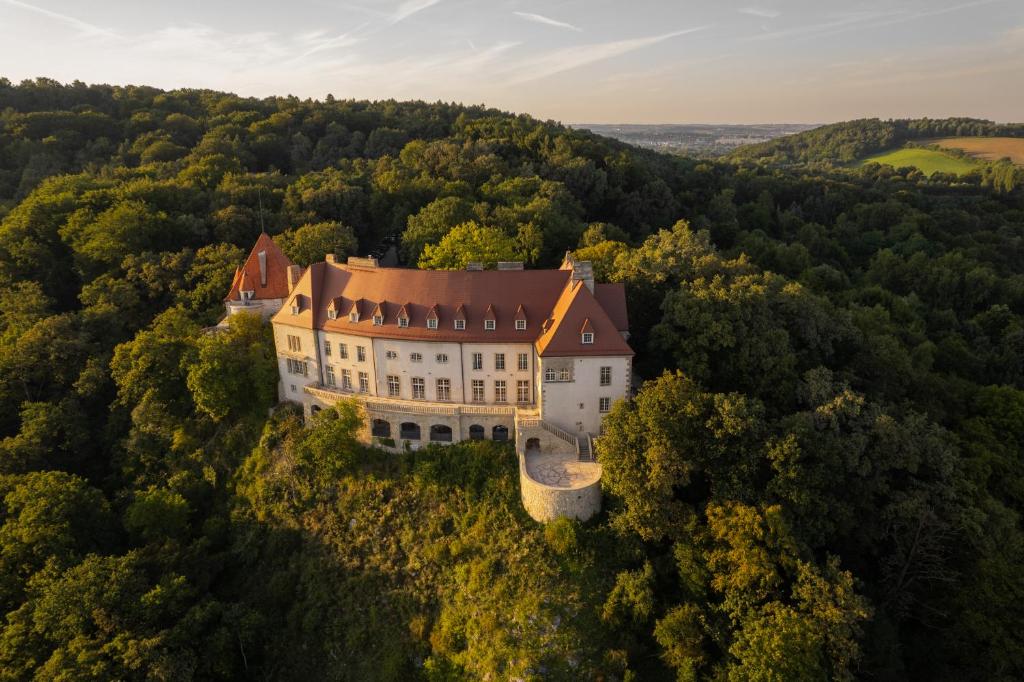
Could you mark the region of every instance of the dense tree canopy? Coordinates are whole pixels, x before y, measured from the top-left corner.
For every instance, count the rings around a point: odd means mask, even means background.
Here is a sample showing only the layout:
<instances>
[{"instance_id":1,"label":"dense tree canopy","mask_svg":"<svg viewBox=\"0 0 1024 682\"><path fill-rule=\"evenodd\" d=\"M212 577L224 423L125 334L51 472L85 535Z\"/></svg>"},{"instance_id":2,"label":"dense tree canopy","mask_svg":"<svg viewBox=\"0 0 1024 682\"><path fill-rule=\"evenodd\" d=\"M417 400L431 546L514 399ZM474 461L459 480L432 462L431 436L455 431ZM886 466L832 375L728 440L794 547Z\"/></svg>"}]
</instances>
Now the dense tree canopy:
<instances>
[{"instance_id":1,"label":"dense tree canopy","mask_svg":"<svg viewBox=\"0 0 1024 682\"><path fill-rule=\"evenodd\" d=\"M1024 200L1016 168L994 165L957 179L878 167L842 167L866 151L928 136L1020 133L971 120L860 122L827 127L712 162L649 153L582 131L479 107L413 102L243 98L218 92L0 80L0 605L0 677L7 679L836 679L1009 680L1024 677L1024 528ZM614 406L596 448L604 470L606 512L589 523L533 524L518 502L516 461L505 444L469 443L390 455L357 445L355 404L320 413L306 425L286 406L268 416L278 385L268 327L245 315L213 334L231 276L263 228L301 265L336 255L396 253L405 266L460 268L473 261L555 266L567 250L593 262L598 278L626 284L638 393Z\"/></svg>"}]
</instances>

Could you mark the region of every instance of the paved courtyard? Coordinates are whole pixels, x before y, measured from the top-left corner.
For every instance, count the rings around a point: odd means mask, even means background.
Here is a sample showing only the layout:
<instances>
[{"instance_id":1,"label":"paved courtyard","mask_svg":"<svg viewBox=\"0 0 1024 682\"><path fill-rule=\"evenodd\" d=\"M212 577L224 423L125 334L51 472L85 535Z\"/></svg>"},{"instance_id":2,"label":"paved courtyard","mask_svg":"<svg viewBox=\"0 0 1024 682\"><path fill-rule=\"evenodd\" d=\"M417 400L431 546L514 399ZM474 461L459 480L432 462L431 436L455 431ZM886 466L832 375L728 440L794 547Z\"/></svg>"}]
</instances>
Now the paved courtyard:
<instances>
[{"instance_id":1,"label":"paved courtyard","mask_svg":"<svg viewBox=\"0 0 1024 682\"><path fill-rule=\"evenodd\" d=\"M601 469L598 464L591 462L579 462L574 454L560 453L541 453L534 450L528 450L526 454L526 466L527 472L531 478L538 482L551 487L568 489L580 487L591 483L600 479Z\"/></svg>"}]
</instances>

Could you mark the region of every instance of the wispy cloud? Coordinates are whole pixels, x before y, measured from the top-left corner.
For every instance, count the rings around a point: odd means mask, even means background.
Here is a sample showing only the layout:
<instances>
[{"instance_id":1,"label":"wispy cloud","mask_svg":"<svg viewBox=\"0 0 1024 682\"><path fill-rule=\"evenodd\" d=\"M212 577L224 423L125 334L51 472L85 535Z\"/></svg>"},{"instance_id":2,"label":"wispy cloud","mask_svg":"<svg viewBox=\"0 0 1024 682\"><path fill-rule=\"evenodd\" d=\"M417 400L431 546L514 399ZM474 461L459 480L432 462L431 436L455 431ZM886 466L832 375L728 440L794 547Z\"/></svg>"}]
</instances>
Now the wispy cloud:
<instances>
[{"instance_id":1,"label":"wispy cloud","mask_svg":"<svg viewBox=\"0 0 1024 682\"><path fill-rule=\"evenodd\" d=\"M735 10L740 13L760 18L771 19L778 18L782 13L776 10L754 7L745 7Z\"/></svg>"},{"instance_id":2,"label":"wispy cloud","mask_svg":"<svg viewBox=\"0 0 1024 682\"><path fill-rule=\"evenodd\" d=\"M79 19L73 16L57 12L19 0L0 0L4 4L15 7L41 15L75 28L80 34L88 36L102 36L110 38L118 38L117 34L110 30Z\"/></svg>"},{"instance_id":3,"label":"wispy cloud","mask_svg":"<svg viewBox=\"0 0 1024 682\"><path fill-rule=\"evenodd\" d=\"M950 6L914 11L904 9L882 10L871 10L838 14L834 20L763 33L749 39L758 41L786 38L817 37L826 37L852 31L886 27L989 5L1004 3L1008 0L975 0Z\"/></svg>"},{"instance_id":4,"label":"wispy cloud","mask_svg":"<svg viewBox=\"0 0 1024 682\"><path fill-rule=\"evenodd\" d=\"M395 10L388 18L388 23L395 24L401 22L408 18L441 2L441 0L406 0L397 6Z\"/></svg>"},{"instance_id":5,"label":"wispy cloud","mask_svg":"<svg viewBox=\"0 0 1024 682\"><path fill-rule=\"evenodd\" d=\"M579 32L583 32L583 29L570 23L561 21L539 14L526 12L514 11L513 14L525 20L532 22Z\"/></svg>"},{"instance_id":6,"label":"wispy cloud","mask_svg":"<svg viewBox=\"0 0 1024 682\"><path fill-rule=\"evenodd\" d=\"M510 78L509 82L515 84L527 82L547 77L559 73L616 57L678 37L702 31L709 27L701 26L648 37L561 48L523 60L516 67L517 73Z\"/></svg>"}]
</instances>

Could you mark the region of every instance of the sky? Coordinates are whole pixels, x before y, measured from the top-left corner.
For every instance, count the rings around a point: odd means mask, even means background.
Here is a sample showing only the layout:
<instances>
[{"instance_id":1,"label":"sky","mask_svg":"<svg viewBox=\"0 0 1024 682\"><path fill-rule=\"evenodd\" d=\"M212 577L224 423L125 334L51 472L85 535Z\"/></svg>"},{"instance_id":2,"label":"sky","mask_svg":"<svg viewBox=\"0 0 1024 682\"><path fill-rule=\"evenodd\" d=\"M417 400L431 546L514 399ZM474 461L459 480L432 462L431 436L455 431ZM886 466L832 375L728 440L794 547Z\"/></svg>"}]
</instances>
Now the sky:
<instances>
[{"instance_id":1,"label":"sky","mask_svg":"<svg viewBox=\"0 0 1024 682\"><path fill-rule=\"evenodd\" d=\"M249 96L294 95L305 98L414 99L482 104L569 123L822 123L864 117L974 116L1003 122L1024 120L1024 0L289 0L230 2L210 0L0 0L0 74L14 81L42 76L64 81L218 89Z\"/></svg>"}]
</instances>

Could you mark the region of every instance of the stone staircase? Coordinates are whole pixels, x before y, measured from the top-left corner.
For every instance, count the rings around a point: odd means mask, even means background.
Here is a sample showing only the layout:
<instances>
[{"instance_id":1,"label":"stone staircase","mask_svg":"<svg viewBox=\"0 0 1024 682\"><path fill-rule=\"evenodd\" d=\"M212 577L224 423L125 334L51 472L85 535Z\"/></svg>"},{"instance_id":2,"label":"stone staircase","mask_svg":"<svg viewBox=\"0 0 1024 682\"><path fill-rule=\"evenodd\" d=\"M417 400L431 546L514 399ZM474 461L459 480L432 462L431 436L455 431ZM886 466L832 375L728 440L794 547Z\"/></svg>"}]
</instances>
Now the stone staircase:
<instances>
[{"instance_id":1,"label":"stone staircase","mask_svg":"<svg viewBox=\"0 0 1024 682\"><path fill-rule=\"evenodd\" d=\"M593 442L590 434L581 434L577 439L577 452L578 460L582 462L596 462L596 456L593 449Z\"/></svg>"}]
</instances>

